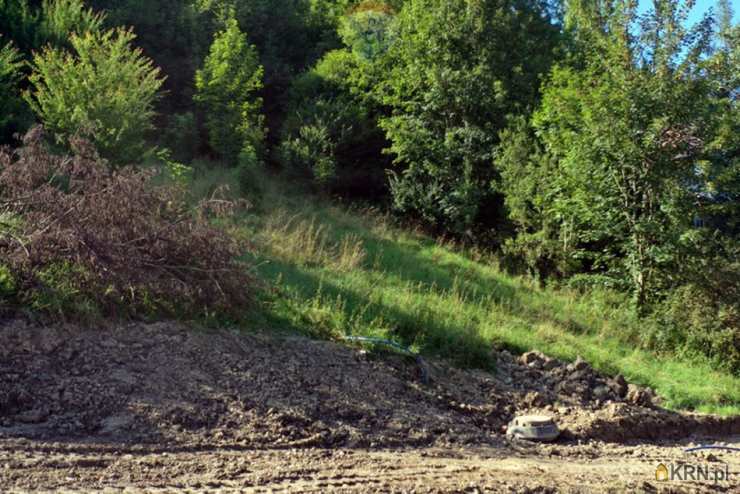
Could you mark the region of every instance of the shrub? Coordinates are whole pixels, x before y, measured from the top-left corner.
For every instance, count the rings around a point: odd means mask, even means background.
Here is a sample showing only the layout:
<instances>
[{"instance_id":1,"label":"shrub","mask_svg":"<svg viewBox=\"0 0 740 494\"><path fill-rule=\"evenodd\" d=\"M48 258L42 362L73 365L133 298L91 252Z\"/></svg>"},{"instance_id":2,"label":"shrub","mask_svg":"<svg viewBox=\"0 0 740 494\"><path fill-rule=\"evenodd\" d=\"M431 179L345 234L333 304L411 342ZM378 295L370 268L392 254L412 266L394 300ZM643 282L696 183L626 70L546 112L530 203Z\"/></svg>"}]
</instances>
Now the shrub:
<instances>
[{"instance_id":1,"label":"shrub","mask_svg":"<svg viewBox=\"0 0 740 494\"><path fill-rule=\"evenodd\" d=\"M205 115L205 123L211 148L232 165L237 164L241 152L249 148L259 151L264 137L263 118L260 114L262 100L256 95L262 87L263 68L260 64L255 47L249 44L246 35L240 29L235 19L228 19L224 30L216 33L208 55L202 68L196 74L196 92L195 99L201 106Z\"/></svg>"},{"instance_id":2,"label":"shrub","mask_svg":"<svg viewBox=\"0 0 740 494\"><path fill-rule=\"evenodd\" d=\"M82 0L43 0L41 10L41 20L38 32L42 42L49 42L57 46L68 45L70 33L81 34L100 31L105 18L103 14L94 12L91 8L87 8Z\"/></svg>"},{"instance_id":3,"label":"shrub","mask_svg":"<svg viewBox=\"0 0 740 494\"><path fill-rule=\"evenodd\" d=\"M262 163L253 147L247 147L240 153L238 161L237 179L240 191L243 196L249 199L253 205L258 205L261 199L262 191L260 182Z\"/></svg>"},{"instance_id":4,"label":"shrub","mask_svg":"<svg viewBox=\"0 0 740 494\"><path fill-rule=\"evenodd\" d=\"M281 158L283 162L289 169L300 173L307 171L315 182L321 185L325 185L336 179L336 161L334 155L336 144L331 140L327 126L322 122L303 125L299 128L297 137L284 141L281 146Z\"/></svg>"},{"instance_id":5,"label":"shrub","mask_svg":"<svg viewBox=\"0 0 740 494\"><path fill-rule=\"evenodd\" d=\"M104 15L87 8L83 0L0 0L0 32L8 36L25 54L48 43L58 46L68 46L69 36L72 32L80 34L90 31L99 31L105 19Z\"/></svg>"},{"instance_id":6,"label":"shrub","mask_svg":"<svg viewBox=\"0 0 740 494\"><path fill-rule=\"evenodd\" d=\"M167 148L163 148L156 151L156 158L165 174L165 177L173 183L185 187L191 183L194 177L194 169L173 159L171 150Z\"/></svg>"},{"instance_id":7,"label":"shrub","mask_svg":"<svg viewBox=\"0 0 740 494\"><path fill-rule=\"evenodd\" d=\"M387 143L377 124L379 110L368 97L366 72L369 68L367 62L359 59L350 50L336 50L326 54L314 68L296 79L291 89L291 103L289 107L289 115L283 127L283 136L279 156L284 167L291 172L310 179L322 188L365 198L373 198L385 191L385 170L390 162L381 152Z\"/></svg>"},{"instance_id":8,"label":"shrub","mask_svg":"<svg viewBox=\"0 0 740 494\"><path fill-rule=\"evenodd\" d=\"M33 72L30 78L33 91L26 94L26 99L46 127L57 136L60 142L67 143L71 136L80 136L92 141L103 157L116 164L132 163L141 158L146 146L145 135L153 127L154 105L163 82L158 69L138 50L130 45L136 37L131 30L117 29L104 32L91 32L70 35L70 43L74 53L49 46L33 56Z\"/></svg>"},{"instance_id":9,"label":"shrub","mask_svg":"<svg viewBox=\"0 0 740 494\"><path fill-rule=\"evenodd\" d=\"M92 315L142 317L162 315L186 318L201 317L235 320L241 318L248 303L252 281L238 259L244 246L210 223L211 216L227 217L237 205L228 201L204 201L193 211L186 207L182 188L152 185L153 172L126 168L109 171L89 143L80 139L71 141L73 156L55 156L46 151L41 128L34 128L24 137L24 146L16 151L5 149L0 152L0 208L24 220L11 231L0 229L0 258L14 281L16 305L28 305L47 314L84 318Z\"/></svg>"},{"instance_id":10,"label":"shrub","mask_svg":"<svg viewBox=\"0 0 740 494\"><path fill-rule=\"evenodd\" d=\"M339 28L339 34L345 44L349 47L356 56L367 60L371 60L386 52L389 46L394 40L394 32L391 28L395 15L395 10L388 3L373 0L369 1L365 0L355 7L351 13L341 18Z\"/></svg>"},{"instance_id":11,"label":"shrub","mask_svg":"<svg viewBox=\"0 0 740 494\"><path fill-rule=\"evenodd\" d=\"M649 347L662 351L685 355L691 357L709 358L712 362L713 367L726 370L736 375L740 375L740 312L737 305L737 299L730 296L714 297L711 291L700 285L686 285L676 289L656 308L652 317L658 323L653 326L656 330L644 336ZM740 270L735 264L733 276L735 285L740 277ZM731 293L736 296L738 291L736 287Z\"/></svg>"},{"instance_id":12,"label":"shrub","mask_svg":"<svg viewBox=\"0 0 740 494\"><path fill-rule=\"evenodd\" d=\"M661 300L652 307L651 317L658 322L656 331L646 335L646 340L650 346L662 350L668 350L711 359L716 367L725 369L740 375L740 294L740 244L736 238L730 238L719 232L696 230L683 236L683 255L679 262L680 268L671 273L674 286L672 290L664 294Z\"/></svg>"},{"instance_id":13,"label":"shrub","mask_svg":"<svg viewBox=\"0 0 740 494\"><path fill-rule=\"evenodd\" d=\"M0 32L9 39L13 40L14 44L22 51L27 51L37 46L38 32L37 28L40 21L40 14L37 9L30 7L28 0L0 0Z\"/></svg>"},{"instance_id":14,"label":"shrub","mask_svg":"<svg viewBox=\"0 0 740 494\"><path fill-rule=\"evenodd\" d=\"M19 84L21 77L21 68L23 64L17 51L12 45L8 44L3 45L2 37L0 37L0 142L8 142L14 132L18 130L19 124L22 119L24 112L23 103L20 97L20 91Z\"/></svg>"},{"instance_id":15,"label":"shrub","mask_svg":"<svg viewBox=\"0 0 740 494\"><path fill-rule=\"evenodd\" d=\"M0 300L13 296L15 293L15 281L12 274L11 270L7 267L3 265L0 265Z\"/></svg>"}]
</instances>

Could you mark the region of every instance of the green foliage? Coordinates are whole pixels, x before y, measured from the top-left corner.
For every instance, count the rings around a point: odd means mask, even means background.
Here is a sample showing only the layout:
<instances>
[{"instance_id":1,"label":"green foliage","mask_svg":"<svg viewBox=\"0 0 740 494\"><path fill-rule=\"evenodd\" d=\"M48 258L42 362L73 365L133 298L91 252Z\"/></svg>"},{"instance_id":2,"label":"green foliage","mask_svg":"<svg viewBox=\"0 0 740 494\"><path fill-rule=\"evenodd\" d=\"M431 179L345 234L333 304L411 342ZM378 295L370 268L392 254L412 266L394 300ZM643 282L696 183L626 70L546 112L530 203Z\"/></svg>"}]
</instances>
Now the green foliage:
<instances>
[{"instance_id":1,"label":"green foliage","mask_svg":"<svg viewBox=\"0 0 740 494\"><path fill-rule=\"evenodd\" d=\"M89 274L85 269L65 261L58 263L54 263L40 270L37 274L38 287L27 294L25 302L33 310L65 319L74 319L90 322L101 318L96 301L85 292L84 287Z\"/></svg>"},{"instance_id":2,"label":"green foliage","mask_svg":"<svg viewBox=\"0 0 740 494\"><path fill-rule=\"evenodd\" d=\"M23 66L19 52L10 44L2 45L3 40L0 36L0 142L7 142L14 132L19 130L19 125L23 119L25 113L23 103L19 93L20 91L19 85L22 75L21 71Z\"/></svg>"},{"instance_id":3,"label":"green foliage","mask_svg":"<svg viewBox=\"0 0 740 494\"><path fill-rule=\"evenodd\" d=\"M196 100L202 107L205 114L205 122L211 147L232 166L236 164L242 151L250 149L259 151L264 137L263 118L259 113L263 102L257 94L262 87L263 69L259 62L255 47L248 43L246 34L241 31L236 19L228 19L225 28L216 34L203 66L196 74Z\"/></svg>"},{"instance_id":4,"label":"green foliage","mask_svg":"<svg viewBox=\"0 0 740 494\"><path fill-rule=\"evenodd\" d=\"M137 46L141 48L167 76L164 86L165 92L162 99L158 101L158 110L164 114L182 114L194 111L192 98L194 93L193 83L195 74L207 53L215 27L213 16L199 10L196 0L87 0L97 10L106 12L106 25L110 27L121 27L132 26L137 34ZM179 153L179 149L173 148L173 152Z\"/></svg>"},{"instance_id":5,"label":"green foliage","mask_svg":"<svg viewBox=\"0 0 740 494\"><path fill-rule=\"evenodd\" d=\"M707 45L708 31L689 32L684 29L685 18L675 1L661 2L650 23L644 24L635 38L624 35L635 28L637 14L631 5L615 2L613 14L601 25L590 17L580 18L580 26L588 26L589 45L580 46L581 59L574 65L560 65L553 70L545 86L542 104L533 119L534 130L543 145L530 145L528 152L516 141L509 141L498 161L513 221L524 231L519 237L520 247L548 260L560 249L559 260L550 269L566 275L582 272L602 272L629 281L638 306L643 307L658 291L671 285L670 273L678 267L681 234L691 226L694 191L703 188L696 167L713 126L709 116L709 85L698 75L700 57ZM528 188L535 194L528 199L521 199L521 188ZM651 26L664 26L668 34L662 35ZM538 236L535 247L531 247L532 233ZM650 49L639 51L637 43Z\"/></svg>"},{"instance_id":6,"label":"green foliage","mask_svg":"<svg viewBox=\"0 0 740 494\"><path fill-rule=\"evenodd\" d=\"M736 375L740 374L740 308L737 303L740 298L740 245L735 241L725 241L699 236L703 248L711 252L695 253L684 260L690 265L682 271L689 274L684 282L666 294L665 299L654 308L651 318L657 322L654 330L646 335L649 345L661 351L709 358L715 367L727 370Z\"/></svg>"},{"instance_id":7,"label":"green foliage","mask_svg":"<svg viewBox=\"0 0 740 494\"><path fill-rule=\"evenodd\" d=\"M295 138L283 142L281 150L283 164L292 170L303 170L307 168L311 174L313 180L320 185L325 185L335 179L337 165L334 157L334 153L336 148L335 143L331 140L327 126L320 122L301 126L298 131L299 135Z\"/></svg>"},{"instance_id":8,"label":"green foliage","mask_svg":"<svg viewBox=\"0 0 740 494\"><path fill-rule=\"evenodd\" d=\"M295 73L304 69L318 59L324 51L336 47L338 42L335 27L337 16L343 13L349 2L346 0L199 0L201 9L215 12L218 17L227 18L233 14L242 28L248 33L252 42L259 46L261 59L265 69L265 80L267 87L276 90L284 89Z\"/></svg>"},{"instance_id":9,"label":"green foliage","mask_svg":"<svg viewBox=\"0 0 740 494\"><path fill-rule=\"evenodd\" d=\"M376 87L377 98L392 109L392 115L380 121L391 143L390 149L400 170L390 183L396 209L454 233L461 234L482 229L496 220L495 200L488 186L494 177L491 160L498 141L498 132L506 126L509 114L528 111L537 101L539 75L548 71L558 32L539 1L484 0L472 2L467 0L409 0L403 7L394 26L396 41L392 43L385 57L382 83Z\"/></svg>"},{"instance_id":10,"label":"green foliage","mask_svg":"<svg viewBox=\"0 0 740 494\"><path fill-rule=\"evenodd\" d=\"M76 34L80 35L90 32L100 31L105 18L103 14L94 12L91 8L87 8L82 0L43 0L41 10L42 14L38 31L39 35L43 40L57 46L64 46L68 44L70 34Z\"/></svg>"},{"instance_id":11,"label":"green foliage","mask_svg":"<svg viewBox=\"0 0 740 494\"><path fill-rule=\"evenodd\" d=\"M239 191L253 203L253 205L258 205L261 198L260 178L262 169L262 162L253 147L246 147L239 153L237 176L238 177Z\"/></svg>"},{"instance_id":12,"label":"green foliage","mask_svg":"<svg viewBox=\"0 0 740 494\"><path fill-rule=\"evenodd\" d=\"M394 40L394 31L392 27L395 17L395 12L393 8L383 2L371 1L366 1L359 4L351 13L342 17L340 23L339 34L346 46L350 47L354 55L365 60L372 60L386 52Z\"/></svg>"},{"instance_id":13,"label":"green foliage","mask_svg":"<svg viewBox=\"0 0 740 494\"><path fill-rule=\"evenodd\" d=\"M0 31L6 39L12 40L17 47L25 52L30 50L39 46L38 25L41 19L41 15L38 10L29 5L28 0L0 0Z\"/></svg>"},{"instance_id":14,"label":"green foliage","mask_svg":"<svg viewBox=\"0 0 740 494\"><path fill-rule=\"evenodd\" d=\"M20 61L26 58L30 58L32 50L38 49L45 44L68 47L70 34L99 30L103 22L104 16L86 8L82 0L44 0L40 2L29 2L25 0L0 0L0 32L5 36L4 40L0 39L0 143L11 143L13 135L17 133L23 134L33 122L33 114L20 95L21 87L25 87L25 64ZM3 41L10 42L3 47Z\"/></svg>"},{"instance_id":15,"label":"green foliage","mask_svg":"<svg viewBox=\"0 0 740 494\"><path fill-rule=\"evenodd\" d=\"M516 237L507 239L503 247L504 253L519 261L532 277L539 279L547 277L563 277L577 271L576 258L567 244L560 241L558 223L551 213L552 204L555 198L554 190L543 187L557 170L557 164L545 150L530 128L525 117L518 117L500 135L501 145L496 155L495 165L501 176L496 187L504 196L509 218L516 227Z\"/></svg>"},{"instance_id":16,"label":"green foliage","mask_svg":"<svg viewBox=\"0 0 740 494\"><path fill-rule=\"evenodd\" d=\"M740 371L740 307L737 302L740 298L740 244L737 237L717 229L705 227L688 230L680 238L680 257L675 268L670 274L674 284L671 290L665 290L661 301L652 307L651 318L658 322L657 330L647 335L649 344L661 350L709 358L715 367L725 369L738 375Z\"/></svg>"},{"instance_id":17,"label":"green foliage","mask_svg":"<svg viewBox=\"0 0 740 494\"><path fill-rule=\"evenodd\" d=\"M8 298L14 295L16 291L15 281L11 271L8 267L0 264L0 301L5 298Z\"/></svg>"},{"instance_id":18,"label":"green foliage","mask_svg":"<svg viewBox=\"0 0 740 494\"><path fill-rule=\"evenodd\" d=\"M357 197L376 198L385 190L385 169L389 163L381 154L386 142L377 124L379 109L368 96L369 90L368 73L371 69L369 61L348 50L335 50L326 54L314 68L296 79L291 89L291 102L288 107L289 115L283 127L283 139L280 150L281 161L288 170L301 176L307 176L323 188Z\"/></svg>"},{"instance_id":19,"label":"green foliage","mask_svg":"<svg viewBox=\"0 0 740 494\"><path fill-rule=\"evenodd\" d=\"M101 155L115 164L135 162L141 158L146 147L146 133L153 128L154 105L163 82L159 72L140 50L132 47L135 36L131 30L117 29L104 32L90 32L69 37L73 53L49 46L33 56L33 73L30 78L33 90L24 96L46 127L56 134L60 141L75 135L89 137L96 145Z\"/></svg>"},{"instance_id":20,"label":"green foliage","mask_svg":"<svg viewBox=\"0 0 740 494\"><path fill-rule=\"evenodd\" d=\"M166 174L168 180L175 184L185 187L192 182L194 171L192 167L183 164L173 159L171 150L164 148L158 150L156 154L158 161L161 163L163 170Z\"/></svg>"},{"instance_id":21,"label":"green foliage","mask_svg":"<svg viewBox=\"0 0 740 494\"><path fill-rule=\"evenodd\" d=\"M105 16L88 8L83 0L46 0L29 2L28 0L0 0L0 31L10 38L25 53L29 53L32 49L37 49L48 43L58 46L68 46L69 35L73 33L80 34L90 31L97 31L101 29Z\"/></svg>"},{"instance_id":22,"label":"green foliage","mask_svg":"<svg viewBox=\"0 0 740 494\"><path fill-rule=\"evenodd\" d=\"M505 247L539 277L567 276L569 286L609 286L631 292L637 309L656 323L640 335L640 342L651 349L710 359L715 366L738 372L738 287L736 215L740 190L738 150L737 75L729 67L735 49L730 37L709 57L711 34L708 20L691 29L685 27L687 11L681 1L656 2L656 10L640 20L630 3L612 2L603 16L595 16L586 3L573 2L569 19L576 51L569 61L554 68L545 84L542 104L529 125L521 119L502 134L503 145L496 160L510 218L518 231Z\"/></svg>"},{"instance_id":23,"label":"green foliage","mask_svg":"<svg viewBox=\"0 0 740 494\"><path fill-rule=\"evenodd\" d=\"M740 98L740 69L740 25L732 23L732 10L727 2L720 2L720 6L724 5L719 20L720 28L716 50L704 64L711 91L712 115L716 129L711 140L706 145L705 160L701 165L701 171L705 185L703 193L708 200L703 201L700 214L702 221L709 227L718 228L728 235L737 239L740 234Z\"/></svg>"}]
</instances>

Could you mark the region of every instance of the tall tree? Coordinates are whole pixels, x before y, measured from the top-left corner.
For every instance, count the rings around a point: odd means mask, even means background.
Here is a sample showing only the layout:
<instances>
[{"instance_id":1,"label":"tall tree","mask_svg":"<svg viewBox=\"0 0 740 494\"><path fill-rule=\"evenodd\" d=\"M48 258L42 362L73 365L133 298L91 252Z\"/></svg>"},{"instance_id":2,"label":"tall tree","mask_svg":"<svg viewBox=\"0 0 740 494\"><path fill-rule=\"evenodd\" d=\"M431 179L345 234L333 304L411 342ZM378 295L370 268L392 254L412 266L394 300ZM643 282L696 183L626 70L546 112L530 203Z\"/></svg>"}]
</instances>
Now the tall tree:
<instances>
[{"instance_id":1,"label":"tall tree","mask_svg":"<svg viewBox=\"0 0 740 494\"><path fill-rule=\"evenodd\" d=\"M427 223L458 234L469 233L493 225L499 217L498 201L489 185L495 174L490 162L498 142L498 133L506 126L510 114L529 111L537 101L540 75L549 69L559 32L549 17L544 2L536 0L410 0L404 4L395 27L394 40L387 53L384 79L376 91L381 102L391 109L392 115L380 121L388 137L398 170L390 182L395 206L401 212L421 219Z\"/></svg>"},{"instance_id":2,"label":"tall tree","mask_svg":"<svg viewBox=\"0 0 740 494\"><path fill-rule=\"evenodd\" d=\"M567 17L577 55L553 70L545 86L542 105L533 117L533 128L549 158L542 163L551 170L544 175L536 164L526 173L517 173L518 161L502 154L499 165L504 171L503 190L517 191L520 181L537 181L537 197L523 206L520 198L507 198L519 226L525 225L522 217L532 217L532 202L545 200L546 207L536 212L548 227L547 238L539 238L538 247L553 256L552 249L560 249L561 269L566 275L579 271L608 273L618 280L624 279L632 289L637 306L643 308L654 293L672 282L684 235L691 227L698 193L706 185L697 168L703 159L714 128L710 84L704 75L703 62L711 44L711 19L706 19L693 29L686 27L691 2L656 0L654 9L639 17L635 1L615 0L593 3L573 0Z\"/></svg>"},{"instance_id":3,"label":"tall tree","mask_svg":"<svg viewBox=\"0 0 740 494\"><path fill-rule=\"evenodd\" d=\"M232 165L237 163L242 152L252 156L260 150L264 136L263 118L260 113L262 101L258 94L262 86L263 69L259 62L256 48L248 42L246 34L241 31L235 18L226 19L225 28L216 34L203 66L196 74L196 101L202 106L205 116L205 122L211 147Z\"/></svg>"}]
</instances>

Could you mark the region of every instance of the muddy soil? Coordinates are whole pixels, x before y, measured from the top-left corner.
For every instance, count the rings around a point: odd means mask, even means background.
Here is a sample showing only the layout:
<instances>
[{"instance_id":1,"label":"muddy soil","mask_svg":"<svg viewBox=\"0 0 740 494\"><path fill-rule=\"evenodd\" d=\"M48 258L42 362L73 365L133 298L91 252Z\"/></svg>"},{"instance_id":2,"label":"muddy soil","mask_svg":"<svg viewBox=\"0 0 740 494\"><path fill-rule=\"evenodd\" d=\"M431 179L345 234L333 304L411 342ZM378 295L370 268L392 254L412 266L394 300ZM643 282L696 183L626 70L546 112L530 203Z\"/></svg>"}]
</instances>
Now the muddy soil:
<instances>
[{"instance_id":1,"label":"muddy soil","mask_svg":"<svg viewBox=\"0 0 740 494\"><path fill-rule=\"evenodd\" d=\"M62 325L44 328L16 320L0 323L0 492L53 491L201 491L248 490L280 491L551 492L740 492L740 453L717 449L709 453L684 453L686 447L707 443L740 446L740 419L674 413L661 409L652 392L629 384L620 377L599 376L586 362L562 363L535 352L518 357L499 352L496 373L456 369L440 361L426 361L423 370L413 358L288 336L199 331L169 323L86 329ZM507 441L504 427L515 414L545 413L554 417L564 433L556 444L542 445ZM655 482L655 469L660 462L699 464L732 472L724 482Z\"/></svg>"}]
</instances>

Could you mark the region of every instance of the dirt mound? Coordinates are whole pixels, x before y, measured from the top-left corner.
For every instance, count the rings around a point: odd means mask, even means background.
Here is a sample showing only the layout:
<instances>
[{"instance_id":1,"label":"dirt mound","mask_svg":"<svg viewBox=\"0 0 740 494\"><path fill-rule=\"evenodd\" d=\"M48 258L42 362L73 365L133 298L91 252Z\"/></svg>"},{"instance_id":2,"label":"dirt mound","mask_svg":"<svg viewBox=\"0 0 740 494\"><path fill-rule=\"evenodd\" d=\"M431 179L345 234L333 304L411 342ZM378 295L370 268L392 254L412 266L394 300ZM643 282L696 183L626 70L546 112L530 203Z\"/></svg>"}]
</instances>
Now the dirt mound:
<instances>
[{"instance_id":1,"label":"dirt mound","mask_svg":"<svg viewBox=\"0 0 740 494\"><path fill-rule=\"evenodd\" d=\"M525 354L519 361L504 352L496 375L456 369L439 362L428 362L430 384L422 383L420 369L413 359L300 338L225 332L199 332L174 324L135 325L93 330L65 327L41 328L14 321L0 325L0 438L66 439L73 438L145 443L160 442L267 448L344 446L351 447L437 446L501 443L503 427L517 412L547 411L566 428L565 437L619 440L666 435L685 436L697 431L740 433L740 420L675 414L651 407L652 394L617 379L609 380L597 375L584 361L566 365L538 354Z\"/></svg>"},{"instance_id":2,"label":"dirt mound","mask_svg":"<svg viewBox=\"0 0 740 494\"><path fill-rule=\"evenodd\" d=\"M542 413L553 416L564 431L564 439L596 439L604 441L619 442L642 439L656 440L685 438L694 435L707 435L726 436L740 433L740 417L724 418L702 415L675 413L659 407L660 400L651 389L628 384L623 376L619 375L612 378L600 375L586 362L580 358L572 363L566 363L546 356L539 352L529 352L517 358L504 351L498 355L498 378L509 385L517 399L519 412Z\"/></svg>"}]
</instances>

